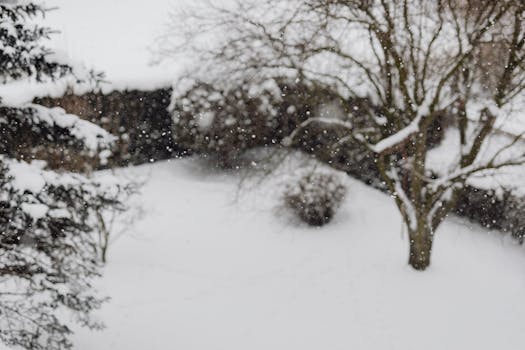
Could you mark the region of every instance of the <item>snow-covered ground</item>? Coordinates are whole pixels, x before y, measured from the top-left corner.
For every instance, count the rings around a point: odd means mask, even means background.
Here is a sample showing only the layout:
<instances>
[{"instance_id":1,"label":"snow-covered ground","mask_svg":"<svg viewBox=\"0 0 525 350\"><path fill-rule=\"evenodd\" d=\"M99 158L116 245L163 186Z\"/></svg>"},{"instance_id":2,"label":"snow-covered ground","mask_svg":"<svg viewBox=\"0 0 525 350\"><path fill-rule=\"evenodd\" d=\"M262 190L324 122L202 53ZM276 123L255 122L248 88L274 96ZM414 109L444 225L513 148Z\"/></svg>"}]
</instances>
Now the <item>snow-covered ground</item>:
<instances>
[{"instance_id":1,"label":"snow-covered ground","mask_svg":"<svg viewBox=\"0 0 525 350\"><path fill-rule=\"evenodd\" d=\"M238 193L239 175L211 170L200 161L185 159L126 169L127 176L148 177L140 202L145 211L128 233L120 237L111 247L101 289L113 298L99 313L108 326L104 332L77 331L74 341L78 350L105 349L119 350L170 349L198 350L337 349L437 349L495 349L516 350L525 348L525 302L524 249L503 238L500 233L486 231L455 218L444 223L437 234L432 266L427 272L416 272L407 266L407 237L402 234L400 218L390 198L350 178L346 179L349 190L346 200L332 223L322 229L314 229L297 223L279 207L280 172L254 188L246 187Z\"/></svg>"}]
</instances>

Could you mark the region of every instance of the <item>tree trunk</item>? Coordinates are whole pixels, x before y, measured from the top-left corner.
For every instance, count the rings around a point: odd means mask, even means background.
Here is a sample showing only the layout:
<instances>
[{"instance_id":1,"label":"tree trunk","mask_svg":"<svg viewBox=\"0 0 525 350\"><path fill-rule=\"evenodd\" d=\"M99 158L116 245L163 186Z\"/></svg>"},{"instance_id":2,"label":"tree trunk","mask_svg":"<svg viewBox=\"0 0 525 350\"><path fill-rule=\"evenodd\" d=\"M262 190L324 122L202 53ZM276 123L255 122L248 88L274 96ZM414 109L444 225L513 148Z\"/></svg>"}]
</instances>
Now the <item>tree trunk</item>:
<instances>
[{"instance_id":1,"label":"tree trunk","mask_svg":"<svg viewBox=\"0 0 525 350\"><path fill-rule=\"evenodd\" d=\"M107 228L106 223L104 218L99 210L96 211L97 218L99 222L99 247L101 250L101 260L103 264L106 264L107 260L107 252L109 241L109 232Z\"/></svg>"},{"instance_id":2,"label":"tree trunk","mask_svg":"<svg viewBox=\"0 0 525 350\"><path fill-rule=\"evenodd\" d=\"M425 226L420 228L415 232L410 232L410 247L409 264L415 269L420 271L424 271L430 264L431 251L432 251L433 236L431 230Z\"/></svg>"}]
</instances>

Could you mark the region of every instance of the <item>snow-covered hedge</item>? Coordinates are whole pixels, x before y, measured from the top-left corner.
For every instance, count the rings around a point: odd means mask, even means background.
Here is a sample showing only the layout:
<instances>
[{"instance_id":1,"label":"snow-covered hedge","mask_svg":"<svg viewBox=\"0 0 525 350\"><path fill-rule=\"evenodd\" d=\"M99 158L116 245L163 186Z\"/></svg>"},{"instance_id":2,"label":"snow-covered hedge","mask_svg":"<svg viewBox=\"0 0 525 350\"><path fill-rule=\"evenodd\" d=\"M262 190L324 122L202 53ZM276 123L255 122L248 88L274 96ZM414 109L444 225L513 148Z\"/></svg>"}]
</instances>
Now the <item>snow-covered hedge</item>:
<instances>
[{"instance_id":1,"label":"snow-covered hedge","mask_svg":"<svg viewBox=\"0 0 525 350\"><path fill-rule=\"evenodd\" d=\"M173 136L176 144L191 152L218 156L219 166L232 167L241 153L251 148L279 144L283 138L290 134L299 123L309 118L320 103L328 99L327 91L304 82L290 81L284 79L269 79L262 81L250 81L240 82L236 87L207 84L197 81L183 81L175 88L170 109L174 120Z\"/></svg>"},{"instance_id":2,"label":"snow-covered hedge","mask_svg":"<svg viewBox=\"0 0 525 350\"><path fill-rule=\"evenodd\" d=\"M96 163L106 164L115 140L113 136L103 129L75 115L69 114L60 108L48 108L34 104L17 107L5 106L0 104L0 153L5 154L13 158L29 160L38 158L43 152L50 162L51 167L65 167L64 160L68 154L70 158L78 158L84 161L90 158ZM51 156L55 150L60 160L52 161Z\"/></svg>"},{"instance_id":3,"label":"snow-covered hedge","mask_svg":"<svg viewBox=\"0 0 525 350\"><path fill-rule=\"evenodd\" d=\"M126 166L132 164L139 164L173 157L181 154L172 137L172 118L167 109L170 103L171 95L171 89L166 88L149 91L133 90L117 90L110 92L93 91L81 94L67 91L63 96L37 98L34 102L50 107L60 107L70 113L82 116L82 118L103 128L115 136L115 140L111 156L108 161L107 166ZM93 167L107 165L94 162Z\"/></svg>"},{"instance_id":4,"label":"snow-covered hedge","mask_svg":"<svg viewBox=\"0 0 525 350\"><path fill-rule=\"evenodd\" d=\"M489 229L496 229L508 233L522 244L525 238L525 198L512 191L499 189L500 190L477 188L473 186L467 186L461 196L455 209L456 214L467 218Z\"/></svg>"}]
</instances>

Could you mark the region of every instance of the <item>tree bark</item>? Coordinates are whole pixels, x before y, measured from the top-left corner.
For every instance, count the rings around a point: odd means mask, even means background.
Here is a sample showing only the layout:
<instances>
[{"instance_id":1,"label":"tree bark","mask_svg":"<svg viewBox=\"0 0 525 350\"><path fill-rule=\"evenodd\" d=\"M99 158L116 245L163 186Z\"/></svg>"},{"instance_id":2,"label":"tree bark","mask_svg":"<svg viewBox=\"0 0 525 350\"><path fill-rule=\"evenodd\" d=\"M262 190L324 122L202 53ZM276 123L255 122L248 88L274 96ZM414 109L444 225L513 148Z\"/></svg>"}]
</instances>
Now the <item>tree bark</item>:
<instances>
[{"instance_id":1,"label":"tree bark","mask_svg":"<svg viewBox=\"0 0 525 350\"><path fill-rule=\"evenodd\" d=\"M419 271L423 271L430 265L430 261L432 249L433 237L431 230L425 226L420 228L415 232L410 232L410 246L409 263L414 269Z\"/></svg>"}]
</instances>

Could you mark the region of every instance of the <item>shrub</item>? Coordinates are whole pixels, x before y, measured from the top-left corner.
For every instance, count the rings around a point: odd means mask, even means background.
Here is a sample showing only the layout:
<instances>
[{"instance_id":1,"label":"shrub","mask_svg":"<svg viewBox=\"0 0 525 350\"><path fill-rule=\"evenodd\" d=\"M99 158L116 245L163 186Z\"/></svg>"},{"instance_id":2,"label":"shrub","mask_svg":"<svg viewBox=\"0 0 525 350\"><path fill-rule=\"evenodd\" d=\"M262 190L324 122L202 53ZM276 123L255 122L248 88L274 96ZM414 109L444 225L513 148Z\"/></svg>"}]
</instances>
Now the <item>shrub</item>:
<instances>
[{"instance_id":1,"label":"shrub","mask_svg":"<svg viewBox=\"0 0 525 350\"><path fill-rule=\"evenodd\" d=\"M50 97L36 98L34 103L50 107L61 107L69 113L73 114L100 126L116 137L111 156L106 164L93 164L93 168L99 169L108 166L126 166L132 164L140 164L156 160L171 158L182 153L175 144L171 134L172 130L172 118L167 109L170 103L171 89L160 89L152 91L126 90L106 93L96 90L76 95L74 88L69 88L63 96L55 98ZM53 164L48 164L53 168Z\"/></svg>"},{"instance_id":2,"label":"shrub","mask_svg":"<svg viewBox=\"0 0 525 350\"><path fill-rule=\"evenodd\" d=\"M285 190L284 197L285 205L290 208L293 212L305 222L312 226L322 226L330 222L337 210L339 208L346 193L346 188L342 183L339 177L332 173L324 172L312 172L303 176L296 182L288 185Z\"/></svg>"},{"instance_id":3,"label":"shrub","mask_svg":"<svg viewBox=\"0 0 525 350\"><path fill-rule=\"evenodd\" d=\"M100 181L79 174L54 172L42 169L45 163L27 163L9 159L0 156L0 341L10 346L28 349L47 349L58 350L72 348L70 337L72 331L69 322L61 316L69 314L82 326L97 329L103 325L93 317L93 311L99 308L104 300L92 287L94 279L100 276L102 265L95 214L125 210L122 199L128 191L127 185L120 185L119 179L109 176Z\"/></svg>"},{"instance_id":4,"label":"shrub","mask_svg":"<svg viewBox=\"0 0 525 350\"><path fill-rule=\"evenodd\" d=\"M322 102L333 98L327 90L304 81L290 81L283 78L258 81L240 82L234 87L224 87L219 84L208 84L197 81L190 81L174 90L172 103L170 108L173 118L173 129L172 134L177 145L191 153L216 156L219 166L228 168L234 166L242 153L253 148L269 146L278 144L295 129L297 125L310 117L313 109Z\"/></svg>"},{"instance_id":5,"label":"shrub","mask_svg":"<svg viewBox=\"0 0 525 350\"><path fill-rule=\"evenodd\" d=\"M513 193L508 191L503 195L504 205L504 209L500 213L499 217L493 218L493 226L500 226L503 231L511 234L511 236L518 240L519 244L523 244L525 237L525 218L523 214L525 213L525 201L523 196L518 193Z\"/></svg>"}]
</instances>

